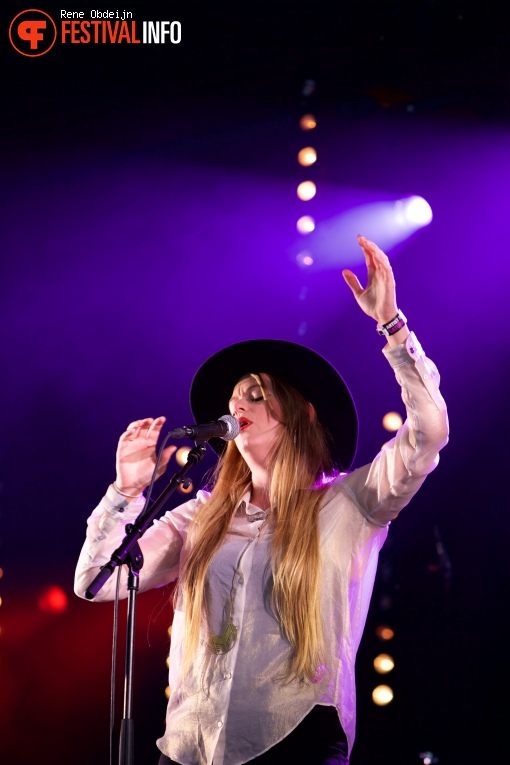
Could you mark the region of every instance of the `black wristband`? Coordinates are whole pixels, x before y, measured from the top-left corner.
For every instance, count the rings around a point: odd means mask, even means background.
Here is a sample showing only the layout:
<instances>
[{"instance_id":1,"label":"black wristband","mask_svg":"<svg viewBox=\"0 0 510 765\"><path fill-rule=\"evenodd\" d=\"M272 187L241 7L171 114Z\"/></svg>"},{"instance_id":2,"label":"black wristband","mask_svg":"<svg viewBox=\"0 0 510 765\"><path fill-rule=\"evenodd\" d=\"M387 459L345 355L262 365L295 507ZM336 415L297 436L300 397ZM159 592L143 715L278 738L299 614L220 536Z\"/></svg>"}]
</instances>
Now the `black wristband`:
<instances>
[{"instance_id":1,"label":"black wristband","mask_svg":"<svg viewBox=\"0 0 510 765\"><path fill-rule=\"evenodd\" d=\"M385 324L381 325L378 324L376 328L379 335L388 337L394 334L407 324L407 320L403 313L399 310L394 318L389 322Z\"/></svg>"}]
</instances>

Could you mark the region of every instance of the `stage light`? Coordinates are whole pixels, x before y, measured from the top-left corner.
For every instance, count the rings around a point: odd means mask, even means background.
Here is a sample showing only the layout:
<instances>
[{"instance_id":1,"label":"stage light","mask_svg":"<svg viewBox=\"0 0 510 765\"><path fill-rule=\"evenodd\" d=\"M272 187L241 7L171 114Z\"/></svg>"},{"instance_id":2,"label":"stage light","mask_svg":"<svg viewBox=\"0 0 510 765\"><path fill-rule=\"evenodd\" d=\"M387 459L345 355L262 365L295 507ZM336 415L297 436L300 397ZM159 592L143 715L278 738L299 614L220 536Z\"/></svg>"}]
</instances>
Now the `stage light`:
<instances>
[{"instance_id":1,"label":"stage light","mask_svg":"<svg viewBox=\"0 0 510 765\"><path fill-rule=\"evenodd\" d=\"M381 674L385 674L393 670L394 666L394 660L390 655L386 654L379 654L374 660L373 664L376 671Z\"/></svg>"},{"instance_id":2,"label":"stage light","mask_svg":"<svg viewBox=\"0 0 510 765\"><path fill-rule=\"evenodd\" d=\"M383 418L382 423L384 428L388 431L394 432L398 430L402 425L402 419L401 415L396 412L388 412Z\"/></svg>"},{"instance_id":3,"label":"stage light","mask_svg":"<svg viewBox=\"0 0 510 765\"><path fill-rule=\"evenodd\" d=\"M411 197L353 205L350 192L346 191L344 199L339 199L339 205L344 208L335 216L328 218L321 217L312 236L313 244L307 245L314 252L314 268L318 270L329 268L350 268L357 263L365 263L362 249L356 245L355 234L360 231L367 234L371 240L376 242L391 258L391 249L403 242L432 220L428 204L420 197ZM297 238L290 249L294 257L303 245ZM321 187L321 195L325 194L327 202L330 191Z\"/></svg>"},{"instance_id":4,"label":"stage light","mask_svg":"<svg viewBox=\"0 0 510 765\"><path fill-rule=\"evenodd\" d=\"M376 635L380 640L387 641L392 640L395 635L394 630L387 625L379 625L375 631Z\"/></svg>"},{"instance_id":5,"label":"stage light","mask_svg":"<svg viewBox=\"0 0 510 765\"><path fill-rule=\"evenodd\" d=\"M300 118L299 123L300 128L304 131L308 131L312 130L316 127L317 123L315 116L311 114L305 114Z\"/></svg>"},{"instance_id":6,"label":"stage light","mask_svg":"<svg viewBox=\"0 0 510 765\"><path fill-rule=\"evenodd\" d=\"M181 447L176 451L175 456L177 463L182 466L186 464L188 455L191 450L189 447Z\"/></svg>"},{"instance_id":7,"label":"stage light","mask_svg":"<svg viewBox=\"0 0 510 765\"><path fill-rule=\"evenodd\" d=\"M316 83L313 79L308 79L304 82L302 90L302 94L304 97L308 97L312 95L316 90Z\"/></svg>"},{"instance_id":8,"label":"stage light","mask_svg":"<svg viewBox=\"0 0 510 765\"><path fill-rule=\"evenodd\" d=\"M410 223L419 227L428 225L432 220L433 215L431 207L423 197L417 196L413 196L400 200L396 203L397 215L397 219L401 224L406 223Z\"/></svg>"},{"instance_id":9,"label":"stage light","mask_svg":"<svg viewBox=\"0 0 510 765\"><path fill-rule=\"evenodd\" d=\"M167 699L169 699L171 694L171 691L170 686L167 686L165 690L165 695Z\"/></svg>"},{"instance_id":10,"label":"stage light","mask_svg":"<svg viewBox=\"0 0 510 765\"><path fill-rule=\"evenodd\" d=\"M425 752L420 753L419 757L423 760L423 764L426 765L434 765L434 764L439 762L438 758L431 752L427 751Z\"/></svg>"},{"instance_id":11,"label":"stage light","mask_svg":"<svg viewBox=\"0 0 510 765\"><path fill-rule=\"evenodd\" d=\"M170 657L168 656L165 661L167 668L169 668L170 664Z\"/></svg>"},{"instance_id":12,"label":"stage light","mask_svg":"<svg viewBox=\"0 0 510 765\"><path fill-rule=\"evenodd\" d=\"M2 598L0 595L0 607L2 604Z\"/></svg>"},{"instance_id":13,"label":"stage light","mask_svg":"<svg viewBox=\"0 0 510 765\"><path fill-rule=\"evenodd\" d=\"M298 156L298 161L300 165L306 167L311 165L315 163L317 159L317 154L315 149L311 147L305 147L299 151Z\"/></svg>"},{"instance_id":14,"label":"stage light","mask_svg":"<svg viewBox=\"0 0 510 765\"><path fill-rule=\"evenodd\" d=\"M304 181L299 184L297 188L297 196L303 201L308 201L313 198L316 194L316 185L311 181Z\"/></svg>"},{"instance_id":15,"label":"stage light","mask_svg":"<svg viewBox=\"0 0 510 765\"><path fill-rule=\"evenodd\" d=\"M193 491L193 485L191 481L186 486L182 484L179 485L179 491L185 494L187 494Z\"/></svg>"},{"instance_id":16,"label":"stage light","mask_svg":"<svg viewBox=\"0 0 510 765\"><path fill-rule=\"evenodd\" d=\"M0 567L0 579L2 578L4 573L3 568Z\"/></svg>"},{"instance_id":17,"label":"stage light","mask_svg":"<svg viewBox=\"0 0 510 765\"><path fill-rule=\"evenodd\" d=\"M307 234L312 232L315 228L315 221L313 217L309 216L303 216L297 220L296 226L299 233L303 234Z\"/></svg>"},{"instance_id":18,"label":"stage light","mask_svg":"<svg viewBox=\"0 0 510 765\"><path fill-rule=\"evenodd\" d=\"M394 696L393 691L390 686L384 685L379 685L373 690L372 695L372 699L375 704L379 706L383 706L386 705L392 701Z\"/></svg>"},{"instance_id":19,"label":"stage light","mask_svg":"<svg viewBox=\"0 0 510 765\"><path fill-rule=\"evenodd\" d=\"M63 589L56 585L52 585L44 590L38 601L38 606L41 611L56 614L66 612L68 605L68 599L66 594Z\"/></svg>"},{"instance_id":20,"label":"stage light","mask_svg":"<svg viewBox=\"0 0 510 765\"><path fill-rule=\"evenodd\" d=\"M416 223L422 225L428 225L432 220L433 215L431 207L424 198L417 196L412 196L406 204L406 218L412 223Z\"/></svg>"},{"instance_id":21,"label":"stage light","mask_svg":"<svg viewBox=\"0 0 510 765\"><path fill-rule=\"evenodd\" d=\"M311 252L305 251L301 251L296 257L296 261L300 266L305 267L310 267L313 263L313 258L310 253Z\"/></svg>"},{"instance_id":22,"label":"stage light","mask_svg":"<svg viewBox=\"0 0 510 765\"><path fill-rule=\"evenodd\" d=\"M384 594L380 597L379 602L379 608L382 610L386 610L390 609L393 605L393 600L390 595L386 594Z\"/></svg>"},{"instance_id":23,"label":"stage light","mask_svg":"<svg viewBox=\"0 0 510 765\"><path fill-rule=\"evenodd\" d=\"M172 626L174 625L171 625L169 626L167 631L169 636L171 637L172 633Z\"/></svg>"}]
</instances>

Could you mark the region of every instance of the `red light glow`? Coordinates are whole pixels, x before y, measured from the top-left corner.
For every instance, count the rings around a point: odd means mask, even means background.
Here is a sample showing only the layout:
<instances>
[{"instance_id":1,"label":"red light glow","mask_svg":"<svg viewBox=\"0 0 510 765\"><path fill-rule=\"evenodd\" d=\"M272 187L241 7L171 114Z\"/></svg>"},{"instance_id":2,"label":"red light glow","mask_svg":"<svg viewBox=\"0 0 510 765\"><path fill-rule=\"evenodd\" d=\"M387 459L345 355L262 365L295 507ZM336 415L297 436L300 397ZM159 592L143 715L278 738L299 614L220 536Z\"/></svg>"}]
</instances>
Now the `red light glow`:
<instances>
[{"instance_id":1,"label":"red light glow","mask_svg":"<svg viewBox=\"0 0 510 765\"><path fill-rule=\"evenodd\" d=\"M63 613L67 610L68 604L68 599L66 594L62 588L56 585L52 585L44 590L38 600L38 606L41 611L54 614Z\"/></svg>"}]
</instances>

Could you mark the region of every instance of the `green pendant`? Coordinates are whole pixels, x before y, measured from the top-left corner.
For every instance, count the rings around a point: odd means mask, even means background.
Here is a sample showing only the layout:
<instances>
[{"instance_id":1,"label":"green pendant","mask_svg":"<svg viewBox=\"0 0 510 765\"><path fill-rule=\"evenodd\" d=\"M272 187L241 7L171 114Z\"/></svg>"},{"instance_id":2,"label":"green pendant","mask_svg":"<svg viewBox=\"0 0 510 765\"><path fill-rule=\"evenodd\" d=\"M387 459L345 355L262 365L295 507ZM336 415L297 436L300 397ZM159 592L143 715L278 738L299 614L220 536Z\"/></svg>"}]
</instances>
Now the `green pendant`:
<instances>
[{"instance_id":1,"label":"green pendant","mask_svg":"<svg viewBox=\"0 0 510 765\"><path fill-rule=\"evenodd\" d=\"M209 641L210 649L216 654L223 654L229 652L233 647L236 641L238 632L236 626L229 620L224 630L221 635L211 635Z\"/></svg>"}]
</instances>

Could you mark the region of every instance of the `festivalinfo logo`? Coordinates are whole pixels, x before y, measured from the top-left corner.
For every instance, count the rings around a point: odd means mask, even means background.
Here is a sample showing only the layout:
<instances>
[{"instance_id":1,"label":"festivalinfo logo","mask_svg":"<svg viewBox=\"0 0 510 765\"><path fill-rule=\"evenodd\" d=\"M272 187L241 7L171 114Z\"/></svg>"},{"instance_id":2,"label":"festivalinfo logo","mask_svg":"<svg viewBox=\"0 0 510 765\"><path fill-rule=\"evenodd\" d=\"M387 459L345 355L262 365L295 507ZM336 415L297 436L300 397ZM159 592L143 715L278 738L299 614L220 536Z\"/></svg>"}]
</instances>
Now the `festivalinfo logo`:
<instances>
[{"instance_id":1,"label":"festivalinfo logo","mask_svg":"<svg viewBox=\"0 0 510 765\"><path fill-rule=\"evenodd\" d=\"M50 51L58 40L61 45L90 44L179 44L182 39L182 24L178 21L159 20L155 21L141 21L141 30L131 12L124 10L104 10L94 9L86 11L73 11L61 10L59 19L54 19L44 11L36 9L28 9L17 14L11 22L9 29L9 39L14 49L22 55L30 57L39 57Z\"/></svg>"}]
</instances>

